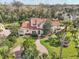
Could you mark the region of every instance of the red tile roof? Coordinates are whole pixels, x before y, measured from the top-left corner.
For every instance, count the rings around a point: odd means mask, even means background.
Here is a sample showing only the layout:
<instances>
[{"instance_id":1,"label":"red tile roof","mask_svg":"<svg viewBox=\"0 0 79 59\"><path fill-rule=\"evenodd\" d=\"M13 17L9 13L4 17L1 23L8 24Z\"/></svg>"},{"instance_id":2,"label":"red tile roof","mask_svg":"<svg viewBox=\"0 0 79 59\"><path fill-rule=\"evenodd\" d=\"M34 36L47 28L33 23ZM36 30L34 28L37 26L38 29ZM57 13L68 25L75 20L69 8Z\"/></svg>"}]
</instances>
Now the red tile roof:
<instances>
[{"instance_id":1,"label":"red tile roof","mask_svg":"<svg viewBox=\"0 0 79 59\"><path fill-rule=\"evenodd\" d=\"M29 28L30 26L30 22L28 21L26 21L22 23L21 28Z\"/></svg>"},{"instance_id":2,"label":"red tile roof","mask_svg":"<svg viewBox=\"0 0 79 59\"><path fill-rule=\"evenodd\" d=\"M26 28L36 30L34 29L40 30L42 28L38 28L35 26L31 26L30 22L28 21L24 22L23 22L21 26L21 28Z\"/></svg>"},{"instance_id":3,"label":"red tile roof","mask_svg":"<svg viewBox=\"0 0 79 59\"><path fill-rule=\"evenodd\" d=\"M60 26L60 21L58 20L52 20L51 23L52 26Z\"/></svg>"},{"instance_id":4,"label":"red tile roof","mask_svg":"<svg viewBox=\"0 0 79 59\"><path fill-rule=\"evenodd\" d=\"M34 29L32 30L36 29L39 30L43 28L38 28L35 26L31 26L31 24L36 24L36 25L46 22L48 20L45 18L32 18L30 23L30 21L27 21L23 22L21 28L25 28ZM60 21L58 20L52 20L51 23L52 26L60 26Z\"/></svg>"},{"instance_id":5,"label":"red tile roof","mask_svg":"<svg viewBox=\"0 0 79 59\"><path fill-rule=\"evenodd\" d=\"M32 18L31 20L31 24L39 24L47 21L47 19L45 18Z\"/></svg>"},{"instance_id":6,"label":"red tile roof","mask_svg":"<svg viewBox=\"0 0 79 59\"><path fill-rule=\"evenodd\" d=\"M43 28L38 28L35 26L31 26L30 29L35 30L41 30Z\"/></svg>"}]
</instances>

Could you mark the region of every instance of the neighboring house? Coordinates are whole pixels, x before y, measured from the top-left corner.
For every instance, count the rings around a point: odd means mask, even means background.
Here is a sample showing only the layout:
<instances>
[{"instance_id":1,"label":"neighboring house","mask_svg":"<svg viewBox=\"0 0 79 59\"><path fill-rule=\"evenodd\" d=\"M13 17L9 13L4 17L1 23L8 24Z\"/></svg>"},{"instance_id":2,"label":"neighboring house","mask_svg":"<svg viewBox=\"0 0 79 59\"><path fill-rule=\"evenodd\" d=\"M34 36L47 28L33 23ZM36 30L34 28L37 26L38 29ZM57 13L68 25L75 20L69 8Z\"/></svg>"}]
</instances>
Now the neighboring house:
<instances>
[{"instance_id":1,"label":"neighboring house","mask_svg":"<svg viewBox=\"0 0 79 59\"><path fill-rule=\"evenodd\" d=\"M62 11L57 11L55 14L55 16L59 16L57 15L61 14L61 17L65 20L77 20L75 19L79 18L79 14L73 14Z\"/></svg>"},{"instance_id":2,"label":"neighboring house","mask_svg":"<svg viewBox=\"0 0 79 59\"><path fill-rule=\"evenodd\" d=\"M2 37L6 37L10 35L11 34L10 30L6 29L5 28L3 24L1 22L0 25L0 39Z\"/></svg>"},{"instance_id":3,"label":"neighboring house","mask_svg":"<svg viewBox=\"0 0 79 59\"><path fill-rule=\"evenodd\" d=\"M1 22L0 24L0 32L5 30L5 28L3 24Z\"/></svg>"},{"instance_id":4,"label":"neighboring house","mask_svg":"<svg viewBox=\"0 0 79 59\"><path fill-rule=\"evenodd\" d=\"M64 13L63 15L62 13L62 17L65 19L63 20L76 20L79 16L75 14Z\"/></svg>"},{"instance_id":5,"label":"neighboring house","mask_svg":"<svg viewBox=\"0 0 79 59\"><path fill-rule=\"evenodd\" d=\"M63 15L62 13L62 18L63 16L64 20L75 20L76 18L75 14L74 16L70 14L66 13L64 13Z\"/></svg>"},{"instance_id":6,"label":"neighboring house","mask_svg":"<svg viewBox=\"0 0 79 59\"><path fill-rule=\"evenodd\" d=\"M35 34L41 36L43 33L43 24L49 20L45 18L33 18L29 21L27 21L23 22L20 28L18 33L21 35L30 34ZM55 30L60 28L60 21L58 19L54 19L50 22L52 26L51 28L54 32Z\"/></svg>"}]
</instances>

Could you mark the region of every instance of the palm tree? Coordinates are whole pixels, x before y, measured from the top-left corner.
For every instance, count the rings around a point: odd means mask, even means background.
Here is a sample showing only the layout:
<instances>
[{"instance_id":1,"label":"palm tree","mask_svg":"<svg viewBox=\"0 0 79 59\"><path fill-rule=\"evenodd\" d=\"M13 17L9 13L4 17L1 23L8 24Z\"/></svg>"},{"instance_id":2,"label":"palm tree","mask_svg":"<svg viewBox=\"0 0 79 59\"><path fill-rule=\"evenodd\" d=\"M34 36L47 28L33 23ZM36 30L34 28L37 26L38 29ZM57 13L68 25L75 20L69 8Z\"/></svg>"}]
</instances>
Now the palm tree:
<instances>
[{"instance_id":1,"label":"palm tree","mask_svg":"<svg viewBox=\"0 0 79 59\"><path fill-rule=\"evenodd\" d=\"M60 44L61 42L60 49L60 54L59 59L62 59L62 56L63 46L65 39L66 33L64 33L62 37L61 39L60 37Z\"/></svg>"},{"instance_id":2,"label":"palm tree","mask_svg":"<svg viewBox=\"0 0 79 59\"><path fill-rule=\"evenodd\" d=\"M18 7L22 6L24 4L22 2L15 0L13 0L13 1L12 5Z\"/></svg>"},{"instance_id":3,"label":"palm tree","mask_svg":"<svg viewBox=\"0 0 79 59\"><path fill-rule=\"evenodd\" d=\"M69 20L65 21L62 23L65 25L65 29L61 31L62 37L60 39L60 44L61 42L60 49L60 55L59 59L62 59L62 57L63 45L66 38L66 32L68 31L72 31L69 29L73 26L73 22ZM59 35L60 35L60 34L59 33Z\"/></svg>"},{"instance_id":4,"label":"palm tree","mask_svg":"<svg viewBox=\"0 0 79 59\"><path fill-rule=\"evenodd\" d=\"M65 20L67 21L63 21L64 26L65 24L65 29L66 31L70 31L73 27L73 22L70 20Z\"/></svg>"}]
</instances>

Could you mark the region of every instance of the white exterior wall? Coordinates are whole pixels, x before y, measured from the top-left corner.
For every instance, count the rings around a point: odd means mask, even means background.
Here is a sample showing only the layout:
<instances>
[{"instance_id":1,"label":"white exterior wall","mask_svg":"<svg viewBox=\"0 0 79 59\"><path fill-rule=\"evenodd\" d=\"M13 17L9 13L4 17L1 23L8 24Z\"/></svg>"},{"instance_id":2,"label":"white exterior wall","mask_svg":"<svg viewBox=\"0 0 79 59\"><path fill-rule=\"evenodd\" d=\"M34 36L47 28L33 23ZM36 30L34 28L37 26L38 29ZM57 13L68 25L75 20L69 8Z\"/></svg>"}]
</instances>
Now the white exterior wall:
<instances>
[{"instance_id":1,"label":"white exterior wall","mask_svg":"<svg viewBox=\"0 0 79 59\"><path fill-rule=\"evenodd\" d=\"M18 31L18 33L22 35L29 34L31 33L30 29L22 28L21 27Z\"/></svg>"},{"instance_id":2,"label":"white exterior wall","mask_svg":"<svg viewBox=\"0 0 79 59\"><path fill-rule=\"evenodd\" d=\"M26 29L26 32L24 33L29 34L31 33L31 30L30 29Z\"/></svg>"},{"instance_id":3,"label":"white exterior wall","mask_svg":"<svg viewBox=\"0 0 79 59\"><path fill-rule=\"evenodd\" d=\"M56 28L57 30L57 26L53 26L50 28L54 31Z\"/></svg>"},{"instance_id":4,"label":"white exterior wall","mask_svg":"<svg viewBox=\"0 0 79 59\"><path fill-rule=\"evenodd\" d=\"M51 27L52 31L54 31L59 28L61 27L59 26L53 26Z\"/></svg>"},{"instance_id":5,"label":"white exterior wall","mask_svg":"<svg viewBox=\"0 0 79 59\"><path fill-rule=\"evenodd\" d=\"M23 35L25 34L25 30L23 29L19 29L18 32L18 34Z\"/></svg>"},{"instance_id":6,"label":"white exterior wall","mask_svg":"<svg viewBox=\"0 0 79 59\"><path fill-rule=\"evenodd\" d=\"M32 34L32 30L33 31L37 32L35 33L38 34L38 31L40 31L40 35L44 33L43 32L42 30L36 30L28 29L22 28L18 30L18 34L23 35L28 34Z\"/></svg>"},{"instance_id":7,"label":"white exterior wall","mask_svg":"<svg viewBox=\"0 0 79 59\"><path fill-rule=\"evenodd\" d=\"M40 30L41 34L43 34L43 30Z\"/></svg>"},{"instance_id":8,"label":"white exterior wall","mask_svg":"<svg viewBox=\"0 0 79 59\"><path fill-rule=\"evenodd\" d=\"M32 31L36 31L36 34L40 35L44 33L42 32L44 31L40 30L30 30L31 35L32 33ZM40 31L40 34L38 32Z\"/></svg>"},{"instance_id":9,"label":"white exterior wall","mask_svg":"<svg viewBox=\"0 0 79 59\"><path fill-rule=\"evenodd\" d=\"M39 27L37 25L37 28L43 28L44 23L41 23Z\"/></svg>"}]
</instances>

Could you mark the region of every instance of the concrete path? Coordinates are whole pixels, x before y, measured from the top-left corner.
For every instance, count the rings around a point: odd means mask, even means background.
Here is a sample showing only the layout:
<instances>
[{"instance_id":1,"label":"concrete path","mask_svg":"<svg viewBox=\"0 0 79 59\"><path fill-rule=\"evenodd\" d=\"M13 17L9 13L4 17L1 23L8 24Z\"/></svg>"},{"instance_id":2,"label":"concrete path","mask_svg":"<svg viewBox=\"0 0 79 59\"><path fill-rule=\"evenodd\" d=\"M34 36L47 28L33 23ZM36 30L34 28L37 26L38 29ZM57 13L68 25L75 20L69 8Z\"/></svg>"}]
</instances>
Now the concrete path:
<instances>
[{"instance_id":1,"label":"concrete path","mask_svg":"<svg viewBox=\"0 0 79 59\"><path fill-rule=\"evenodd\" d=\"M39 51L40 54L45 54L43 53L48 54L48 50L40 43L40 39L37 39L35 43L38 51Z\"/></svg>"},{"instance_id":2,"label":"concrete path","mask_svg":"<svg viewBox=\"0 0 79 59\"><path fill-rule=\"evenodd\" d=\"M11 50L12 51L10 52L15 54L15 59L22 59L21 56L21 46L18 46L14 48Z\"/></svg>"}]
</instances>

